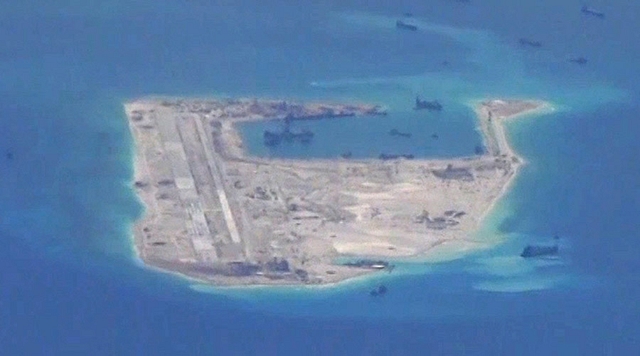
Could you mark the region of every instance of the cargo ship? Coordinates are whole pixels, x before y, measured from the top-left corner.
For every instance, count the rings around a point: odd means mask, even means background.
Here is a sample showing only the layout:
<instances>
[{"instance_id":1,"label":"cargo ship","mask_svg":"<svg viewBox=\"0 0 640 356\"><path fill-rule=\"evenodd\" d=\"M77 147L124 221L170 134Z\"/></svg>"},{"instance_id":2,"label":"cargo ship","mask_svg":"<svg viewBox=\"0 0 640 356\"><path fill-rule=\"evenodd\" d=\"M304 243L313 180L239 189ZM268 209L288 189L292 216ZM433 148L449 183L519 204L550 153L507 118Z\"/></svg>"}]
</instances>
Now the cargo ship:
<instances>
[{"instance_id":1,"label":"cargo ship","mask_svg":"<svg viewBox=\"0 0 640 356\"><path fill-rule=\"evenodd\" d=\"M425 109L431 111L442 111L443 107L439 101L437 100L429 101L425 100L421 100L419 96L416 96L414 110L421 110Z\"/></svg>"},{"instance_id":2,"label":"cargo ship","mask_svg":"<svg viewBox=\"0 0 640 356\"><path fill-rule=\"evenodd\" d=\"M292 142L299 142L305 144L310 143L314 136L314 133L308 130L302 130L299 132L293 132L290 127L290 124L292 120L289 116L284 119L284 129L280 132L265 130L263 134L263 140L265 145L271 147L276 146L283 142L291 143Z\"/></svg>"}]
</instances>

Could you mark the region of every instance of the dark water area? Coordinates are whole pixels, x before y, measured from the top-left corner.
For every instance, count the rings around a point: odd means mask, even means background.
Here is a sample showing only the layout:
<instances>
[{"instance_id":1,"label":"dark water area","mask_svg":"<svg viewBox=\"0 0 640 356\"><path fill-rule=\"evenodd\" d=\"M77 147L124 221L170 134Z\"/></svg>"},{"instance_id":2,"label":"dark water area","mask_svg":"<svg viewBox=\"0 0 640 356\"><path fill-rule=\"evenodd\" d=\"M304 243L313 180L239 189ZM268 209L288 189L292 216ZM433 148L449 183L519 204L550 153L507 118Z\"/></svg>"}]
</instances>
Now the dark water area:
<instances>
[{"instance_id":1,"label":"dark water area","mask_svg":"<svg viewBox=\"0 0 640 356\"><path fill-rule=\"evenodd\" d=\"M640 171L638 110L640 42L636 17L640 2L592 0L588 5L606 12L605 20L582 15L579 1L413 1L373 4L369 1L246 1L213 4L207 1L110 1L97 4L70 0L57 2L2 2L0 33L0 237L0 348L2 355L135 354L489 354L635 354L639 344L639 258ZM153 94L180 95L229 95L365 101L386 104L391 112L386 121L304 122L317 133L317 141L306 147L268 151L259 142L263 123L243 130L250 150L258 155L333 157L348 149L361 156L376 156L380 150L410 150L425 156L452 156L471 153L479 138L467 101L492 96L536 97L552 101L558 109L554 114L524 118L508 125L514 147L528 162L510 193L501 202L481 238L501 237L503 244L450 262L398 266L397 273L329 289L307 290L254 289L247 291L211 290L140 266L132 256L129 225L143 212L131 189L131 141L121 103L129 98ZM527 243L545 243L555 234L561 236L558 260L524 261L517 256ZM446 102L444 115L422 117L409 109L416 94ZM395 18L408 11L421 30L411 34L394 30ZM389 291L383 298L369 298L368 291L383 280ZM521 36L543 42L541 49L522 48L516 43ZM414 133L410 140L395 139L385 134L393 127ZM574 55L589 58L584 67L567 62ZM430 140L432 131L440 134L437 143Z\"/></svg>"}]
</instances>

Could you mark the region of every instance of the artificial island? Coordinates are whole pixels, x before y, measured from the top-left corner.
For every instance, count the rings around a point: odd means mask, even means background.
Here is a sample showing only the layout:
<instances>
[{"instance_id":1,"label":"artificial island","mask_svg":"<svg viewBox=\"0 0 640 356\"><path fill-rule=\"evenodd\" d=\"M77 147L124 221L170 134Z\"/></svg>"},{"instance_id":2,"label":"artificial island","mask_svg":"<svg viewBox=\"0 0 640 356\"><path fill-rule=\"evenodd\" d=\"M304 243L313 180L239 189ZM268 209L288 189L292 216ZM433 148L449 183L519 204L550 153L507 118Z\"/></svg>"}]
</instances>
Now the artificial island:
<instances>
[{"instance_id":1,"label":"artificial island","mask_svg":"<svg viewBox=\"0 0 640 356\"><path fill-rule=\"evenodd\" d=\"M133 232L136 251L145 264L217 285L328 284L390 268L393 260L427 256L435 247L450 244L463 247L473 245L472 234L514 178L522 161L510 148L503 125L505 119L547 108L548 103L532 100L490 100L474 103L486 149L474 156L451 159L419 159L405 155L386 155L377 159L352 159L346 156L332 160L297 160L252 157L246 151L236 125L243 122L261 120L304 120L361 116L363 120L384 119L385 111L381 106L365 104L303 103L277 100L144 98L126 103L125 108L136 149L134 187L146 209L144 215L135 223Z\"/></svg>"}]
</instances>

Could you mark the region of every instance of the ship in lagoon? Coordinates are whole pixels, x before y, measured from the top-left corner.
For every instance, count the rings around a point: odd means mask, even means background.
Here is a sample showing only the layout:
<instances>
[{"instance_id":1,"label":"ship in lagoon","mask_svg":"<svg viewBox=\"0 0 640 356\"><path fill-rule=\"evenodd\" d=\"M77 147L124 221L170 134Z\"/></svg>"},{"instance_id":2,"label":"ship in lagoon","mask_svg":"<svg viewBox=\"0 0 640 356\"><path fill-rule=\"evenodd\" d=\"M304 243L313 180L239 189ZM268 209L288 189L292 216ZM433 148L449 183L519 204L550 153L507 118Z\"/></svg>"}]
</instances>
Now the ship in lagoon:
<instances>
[{"instance_id":1,"label":"ship in lagoon","mask_svg":"<svg viewBox=\"0 0 640 356\"><path fill-rule=\"evenodd\" d=\"M263 134L263 139L265 146L273 147L278 145L283 142L289 143L296 142L306 144L310 143L314 136L314 132L304 129L298 132L291 131L291 121L294 119L288 115L284 120L284 128L281 132L265 130Z\"/></svg>"},{"instance_id":2,"label":"ship in lagoon","mask_svg":"<svg viewBox=\"0 0 640 356\"><path fill-rule=\"evenodd\" d=\"M403 158L409 160L411 160L415 158L415 154L397 154L381 153L378 158L383 161L400 159Z\"/></svg>"},{"instance_id":3,"label":"ship in lagoon","mask_svg":"<svg viewBox=\"0 0 640 356\"><path fill-rule=\"evenodd\" d=\"M271 147L276 146L283 142L289 143L296 142L306 144L310 143L314 136L314 133L308 130L302 130L299 132L293 132L287 127L281 132L265 130L263 136L264 144Z\"/></svg>"}]
</instances>

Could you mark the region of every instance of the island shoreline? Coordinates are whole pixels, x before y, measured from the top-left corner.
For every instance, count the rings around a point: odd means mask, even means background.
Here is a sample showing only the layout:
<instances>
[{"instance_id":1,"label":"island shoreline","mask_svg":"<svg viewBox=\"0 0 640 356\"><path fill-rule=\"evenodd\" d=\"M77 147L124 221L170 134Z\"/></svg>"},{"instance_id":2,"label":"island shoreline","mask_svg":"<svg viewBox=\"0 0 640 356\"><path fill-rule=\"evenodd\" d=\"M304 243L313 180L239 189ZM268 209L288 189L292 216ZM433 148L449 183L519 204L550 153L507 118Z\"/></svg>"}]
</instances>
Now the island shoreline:
<instances>
[{"instance_id":1,"label":"island shoreline","mask_svg":"<svg viewBox=\"0 0 640 356\"><path fill-rule=\"evenodd\" d=\"M524 161L510 146L505 129L505 122L522 116L529 116L540 115L549 109L553 111L553 106L549 102L517 99L518 103L527 103L527 107L509 115L497 116L492 125L494 131L493 138L496 142L497 147L506 152L492 152L495 156L506 155L516 159L510 177L480 216L475 227L475 232L497 204L510 189ZM154 264L152 260L145 259L144 247L134 231L132 235L134 250L137 258L143 266L150 267L154 270L166 272L198 282L219 285L224 285L232 288L250 285L267 286L279 285L290 286L333 286L368 275L374 275L371 270L366 270L341 279L310 284L294 283L257 283L253 282L245 284L239 283L221 283L189 274L176 269ZM149 166L139 141L134 139L133 146L134 183L140 182ZM483 124L484 121L491 118L492 112L483 110L485 103L493 104L506 102L498 100L488 100L483 101L474 101L474 110L477 120L481 123L483 139L487 140L492 135ZM266 159L257 159L253 157L241 146L239 151L235 151L233 159L248 159L256 163L267 162L272 165L282 164L289 167L299 163L307 163L307 160ZM395 261L418 261L427 259L431 257L430 248L410 256L394 256L390 258ZM235 125L241 122L264 120L267 118L252 117L248 118L244 117L231 122L228 128L239 140L238 144L242 145L242 140ZM449 159L415 159L414 162L432 164L452 161ZM130 127L133 136L138 137L138 133L131 120L132 111L128 107L133 101L126 104ZM138 194L139 199L144 207L143 219L149 211L148 199L144 199ZM363 160L353 160L354 163L372 164L378 161L374 159L367 159ZM456 159L457 161L474 160L478 157L463 157ZM458 239L454 242L464 244L464 240ZM357 256L363 258L372 256L358 254ZM309 119L323 119L320 115ZM473 247L465 249L473 251L479 247ZM447 241L441 241L437 244L447 244ZM240 101L255 99L236 99ZM333 162L333 160L325 160L325 162ZM376 258L380 255L371 255ZM315 162L322 161L310 159ZM350 255L339 253L343 256ZM153 100L158 100L156 96ZM500 121L496 125L495 121Z\"/></svg>"}]
</instances>

